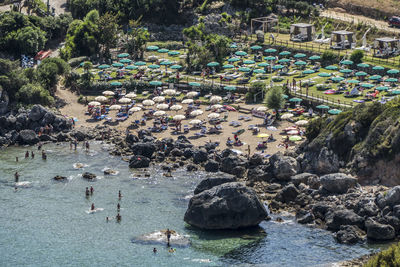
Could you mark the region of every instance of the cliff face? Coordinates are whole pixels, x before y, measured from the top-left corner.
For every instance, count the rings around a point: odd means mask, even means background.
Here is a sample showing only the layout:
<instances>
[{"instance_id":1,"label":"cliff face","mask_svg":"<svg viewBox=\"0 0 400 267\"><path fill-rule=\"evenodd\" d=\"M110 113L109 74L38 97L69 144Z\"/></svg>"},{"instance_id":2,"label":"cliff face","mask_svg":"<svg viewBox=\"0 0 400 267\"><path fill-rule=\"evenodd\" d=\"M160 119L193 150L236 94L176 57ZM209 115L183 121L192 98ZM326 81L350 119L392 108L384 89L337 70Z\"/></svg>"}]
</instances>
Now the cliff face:
<instances>
[{"instance_id":1,"label":"cliff face","mask_svg":"<svg viewBox=\"0 0 400 267\"><path fill-rule=\"evenodd\" d=\"M324 174L346 169L359 177L360 181L364 183L379 183L387 185L395 185L400 184L400 166L398 166L400 161L400 100L395 100L390 103L383 105L379 103L371 103L358 106L355 109L342 113L335 118L323 118L312 121L308 127L307 132L307 142L299 148L300 158L303 170Z\"/></svg>"}]
</instances>

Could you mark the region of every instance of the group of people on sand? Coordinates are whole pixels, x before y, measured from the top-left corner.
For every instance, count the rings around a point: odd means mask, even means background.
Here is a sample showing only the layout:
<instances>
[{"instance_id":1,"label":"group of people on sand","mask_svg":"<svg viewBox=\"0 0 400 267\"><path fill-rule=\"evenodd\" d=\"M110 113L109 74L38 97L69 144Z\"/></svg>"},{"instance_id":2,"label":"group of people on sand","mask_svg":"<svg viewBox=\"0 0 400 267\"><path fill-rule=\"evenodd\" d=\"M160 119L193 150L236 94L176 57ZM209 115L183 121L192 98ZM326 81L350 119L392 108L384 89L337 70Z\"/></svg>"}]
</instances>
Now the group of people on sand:
<instances>
[{"instance_id":1,"label":"group of people on sand","mask_svg":"<svg viewBox=\"0 0 400 267\"><path fill-rule=\"evenodd\" d=\"M121 217L120 212L121 206L119 202L117 204L117 213L116 218L115 216L117 222L120 222L122 219L122 215ZM86 186L85 194L87 198L90 196L92 196L94 192L94 189L91 185L89 190L88 186L87 188ZM121 190L119 190L118 195L118 201L121 201L122 195ZM95 211L95 206L92 202L90 210L93 211ZM110 219L107 215L106 220L106 222L109 222Z\"/></svg>"}]
</instances>

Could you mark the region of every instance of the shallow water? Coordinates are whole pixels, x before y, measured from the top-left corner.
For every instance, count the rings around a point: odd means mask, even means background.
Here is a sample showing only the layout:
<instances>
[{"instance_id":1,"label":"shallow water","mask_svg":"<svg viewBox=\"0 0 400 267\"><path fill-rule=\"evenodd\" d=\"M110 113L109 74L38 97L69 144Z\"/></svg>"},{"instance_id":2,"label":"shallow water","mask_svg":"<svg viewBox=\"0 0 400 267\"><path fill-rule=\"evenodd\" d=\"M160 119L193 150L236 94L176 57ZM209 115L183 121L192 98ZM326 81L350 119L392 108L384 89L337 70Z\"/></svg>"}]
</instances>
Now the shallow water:
<instances>
[{"instance_id":1,"label":"shallow water","mask_svg":"<svg viewBox=\"0 0 400 267\"><path fill-rule=\"evenodd\" d=\"M173 178L164 177L157 166L150 169L151 177L134 179L134 171L128 168L128 164L117 157L110 156L100 143L92 144L92 150L87 152L80 148L76 151L70 150L68 144L58 145L44 145L48 155L46 162L42 160L36 148L11 148L0 150L0 266L212 266L252 265L275 266L303 266L326 265L335 262L357 257L370 252L375 248L364 246L347 246L337 244L329 232L310 228L294 223L291 217L284 217L285 223L263 222L260 228L238 233L227 231L201 232L185 225L183 218L192 191L201 179L209 175L202 172L190 173L180 170L173 173ZM166 247L157 245L158 252L155 256L152 251L154 246L131 241L136 236L167 228L173 229L182 234L190 236L192 246L185 248L177 248L176 253L169 253ZM107 224L105 216L113 217L117 214L118 190L122 190L121 209L122 222L118 223L112 218ZM82 179L81 175L85 170L94 173L100 178L93 181ZM23 159L24 152L28 149L37 153L35 159ZM104 176L103 171L106 167L118 170L118 175ZM88 200L85 196L85 187L94 186L94 194ZM68 176L68 182L62 182L51 180L56 175ZM15 191L14 173L17 169L20 174L20 180ZM98 210L93 213L89 213L91 202ZM76 168L76 163L87 164L82 168ZM15 162L15 156L19 156L19 163Z\"/></svg>"}]
</instances>

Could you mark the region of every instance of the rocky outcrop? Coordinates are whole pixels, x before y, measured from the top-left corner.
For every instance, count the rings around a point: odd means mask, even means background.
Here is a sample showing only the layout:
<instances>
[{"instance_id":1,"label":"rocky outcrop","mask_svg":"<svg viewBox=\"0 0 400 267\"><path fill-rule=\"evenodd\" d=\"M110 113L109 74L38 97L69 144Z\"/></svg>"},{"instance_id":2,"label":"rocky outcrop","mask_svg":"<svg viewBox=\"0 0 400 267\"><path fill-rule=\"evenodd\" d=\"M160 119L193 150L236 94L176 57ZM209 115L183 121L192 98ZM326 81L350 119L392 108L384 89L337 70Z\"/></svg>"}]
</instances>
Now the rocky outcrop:
<instances>
[{"instance_id":1,"label":"rocky outcrop","mask_svg":"<svg viewBox=\"0 0 400 267\"><path fill-rule=\"evenodd\" d=\"M336 240L340 243L345 244L352 245L350 244L355 244L363 240L363 231L356 226L352 225L343 225L342 227L341 225L339 230L335 235Z\"/></svg>"},{"instance_id":2,"label":"rocky outcrop","mask_svg":"<svg viewBox=\"0 0 400 267\"><path fill-rule=\"evenodd\" d=\"M295 158L289 157L290 156L285 156L280 153L278 153L271 156L269 161L272 168L272 172L277 179L281 181L289 181L291 177L297 174L300 168L300 166Z\"/></svg>"},{"instance_id":3,"label":"rocky outcrop","mask_svg":"<svg viewBox=\"0 0 400 267\"><path fill-rule=\"evenodd\" d=\"M82 177L88 180L92 180L96 178L96 175L92 173L88 172L84 172L82 175Z\"/></svg>"},{"instance_id":4,"label":"rocky outcrop","mask_svg":"<svg viewBox=\"0 0 400 267\"><path fill-rule=\"evenodd\" d=\"M218 172L219 168L219 164L215 160L209 159L205 165L204 166L205 171L208 172Z\"/></svg>"},{"instance_id":5,"label":"rocky outcrop","mask_svg":"<svg viewBox=\"0 0 400 267\"><path fill-rule=\"evenodd\" d=\"M328 174L321 177L320 178L320 182L322 186L322 188L326 190L331 193L338 194L346 193L350 188L354 187L357 183L357 179L355 178L342 173L335 173L333 174Z\"/></svg>"},{"instance_id":6,"label":"rocky outcrop","mask_svg":"<svg viewBox=\"0 0 400 267\"><path fill-rule=\"evenodd\" d=\"M156 146L152 143L150 142L144 143L145 142L140 142L132 145L132 150L135 155L140 155L149 158L151 158L153 154L156 150Z\"/></svg>"},{"instance_id":7,"label":"rocky outcrop","mask_svg":"<svg viewBox=\"0 0 400 267\"><path fill-rule=\"evenodd\" d=\"M334 211L331 215L328 215L327 224L328 229L335 230L339 230L342 225L355 225L361 228L363 228L364 224L364 219L360 216L355 213L351 210L343 209L339 210Z\"/></svg>"},{"instance_id":8,"label":"rocky outcrop","mask_svg":"<svg viewBox=\"0 0 400 267\"><path fill-rule=\"evenodd\" d=\"M19 136L18 140L19 144L24 145L33 145L39 142L39 139L36 134L33 130L22 130L19 132Z\"/></svg>"},{"instance_id":9,"label":"rocky outcrop","mask_svg":"<svg viewBox=\"0 0 400 267\"><path fill-rule=\"evenodd\" d=\"M135 155L130 158L129 165L130 168L145 168L149 167L150 163L150 159L144 156L139 156Z\"/></svg>"},{"instance_id":10,"label":"rocky outcrop","mask_svg":"<svg viewBox=\"0 0 400 267\"><path fill-rule=\"evenodd\" d=\"M216 186L226 183L236 182L236 179L233 177L208 177L210 178L203 179L197 186L194 191L194 193L195 195L200 193L206 190L208 190Z\"/></svg>"},{"instance_id":11,"label":"rocky outcrop","mask_svg":"<svg viewBox=\"0 0 400 267\"><path fill-rule=\"evenodd\" d=\"M372 219L368 219L365 223L365 224L367 231L367 236L369 239L378 240L391 240L395 238L395 229L390 225L380 224L382 223L377 222Z\"/></svg>"}]
</instances>

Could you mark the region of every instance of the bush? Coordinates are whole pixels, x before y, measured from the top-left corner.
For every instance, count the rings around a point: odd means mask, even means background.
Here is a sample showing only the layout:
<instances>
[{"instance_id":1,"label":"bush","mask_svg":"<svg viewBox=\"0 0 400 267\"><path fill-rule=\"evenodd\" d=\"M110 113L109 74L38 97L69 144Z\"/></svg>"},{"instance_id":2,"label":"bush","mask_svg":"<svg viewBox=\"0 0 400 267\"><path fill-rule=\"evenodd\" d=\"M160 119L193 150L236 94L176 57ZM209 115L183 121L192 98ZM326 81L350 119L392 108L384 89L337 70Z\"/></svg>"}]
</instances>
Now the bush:
<instances>
[{"instance_id":1,"label":"bush","mask_svg":"<svg viewBox=\"0 0 400 267\"><path fill-rule=\"evenodd\" d=\"M282 108L284 105L285 101L283 97L283 95L282 88L277 86L270 88L266 96L266 104L268 108L273 109L278 112L278 110Z\"/></svg>"},{"instance_id":2,"label":"bush","mask_svg":"<svg viewBox=\"0 0 400 267\"><path fill-rule=\"evenodd\" d=\"M54 103L54 98L50 95L49 91L45 90L41 85L37 84L32 84L30 83L25 85L20 88L16 95L17 100L25 104L36 104L49 105Z\"/></svg>"},{"instance_id":3,"label":"bush","mask_svg":"<svg viewBox=\"0 0 400 267\"><path fill-rule=\"evenodd\" d=\"M350 57L350 61L351 60L356 64L361 63L364 56L364 52L361 50L357 50L353 51Z\"/></svg>"},{"instance_id":4,"label":"bush","mask_svg":"<svg viewBox=\"0 0 400 267\"><path fill-rule=\"evenodd\" d=\"M388 249L380 252L369 260L365 266L367 267L371 267L392 266L400 266L400 243L393 245Z\"/></svg>"},{"instance_id":5,"label":"bush","mask_svg":"<svg viewBox=\"0 0 400 267\"><path fill-rule=\"evenodd\" d=\"M321 61L323 66L331 65L336 59L336 55L331 51L328 50L324 52L321 56Z\"/></svg>"},{"instance_id":6,"label":"bush","mask_svg":"<svg viewBox=\"0 0 400 267\"><path fill-rule=\"evenodd\" d=\"M86 56L81 56L83 57L78 57L70 59L68 62L68 63L71 67L75 67L79 66L80 63L86 61L87 61L90 59Z\"/></svg>"}]
</instances>

